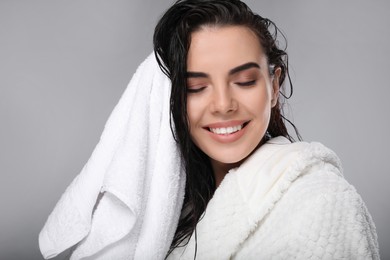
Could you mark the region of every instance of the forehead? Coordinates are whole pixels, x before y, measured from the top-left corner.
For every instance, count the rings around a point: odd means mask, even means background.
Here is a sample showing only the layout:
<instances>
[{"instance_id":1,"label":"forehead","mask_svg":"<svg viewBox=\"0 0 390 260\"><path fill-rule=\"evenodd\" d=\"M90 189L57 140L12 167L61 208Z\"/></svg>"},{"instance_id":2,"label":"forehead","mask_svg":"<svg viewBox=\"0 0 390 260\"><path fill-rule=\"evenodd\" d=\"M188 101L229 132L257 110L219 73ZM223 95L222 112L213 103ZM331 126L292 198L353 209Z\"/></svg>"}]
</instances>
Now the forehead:
<instances>
[{"instance_id":1,"label":"forehead","mask_svg":"<svg viewBox=\"0 0 390 260\"><path fill-rule=\"evenodd\" d=\"M265 65L266 63L266 58L262 50L259 39L253 31L244 26L225 26L221 27L215 26L206 26L192 33L190 46L187 57L187 69L190 70L202 71L212 69L227 70L239 65L249 62L254 62Z\"/></svg>"}]
</instances>

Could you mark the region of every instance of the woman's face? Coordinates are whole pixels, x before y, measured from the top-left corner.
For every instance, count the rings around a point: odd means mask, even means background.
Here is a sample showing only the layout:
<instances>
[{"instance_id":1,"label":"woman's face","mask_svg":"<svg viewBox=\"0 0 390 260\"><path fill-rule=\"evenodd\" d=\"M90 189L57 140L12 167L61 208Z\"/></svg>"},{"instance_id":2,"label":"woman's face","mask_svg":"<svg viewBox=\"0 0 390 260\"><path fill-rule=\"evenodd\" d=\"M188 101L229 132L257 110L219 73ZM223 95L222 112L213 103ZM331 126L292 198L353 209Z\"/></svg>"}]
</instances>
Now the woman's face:
<instances>
[{"instance_id":1,"label":"woman's face","mask_svg":"<svg viewBox=\"0 0 390 260\"><path fill-rule=\"evenodd\" d=\"M278 79L281 69L276 70L275 76L271 77L269 73L267 58L261 49L258 38L250 29L242 26L228 26L226 27L205 27L191 35L191 43L188 54L187 63L187 86L188 90L187 107L191 137L195 144L210 157L214 170L216 165L221 166L238 163L247 157L258 145L265 133L269 123L271 109L277 102L279 87Z\"/></svg>"}]
</instances>

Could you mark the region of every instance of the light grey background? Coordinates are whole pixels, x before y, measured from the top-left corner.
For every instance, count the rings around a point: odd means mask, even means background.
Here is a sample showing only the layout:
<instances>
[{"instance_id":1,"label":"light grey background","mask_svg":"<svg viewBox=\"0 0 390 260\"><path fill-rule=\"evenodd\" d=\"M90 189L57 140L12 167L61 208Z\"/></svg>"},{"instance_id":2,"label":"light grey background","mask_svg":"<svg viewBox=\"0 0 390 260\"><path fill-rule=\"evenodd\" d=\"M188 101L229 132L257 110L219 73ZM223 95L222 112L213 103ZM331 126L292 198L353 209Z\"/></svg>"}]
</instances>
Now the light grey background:
<instances>
[{"instance_id":1,"label":"light grey background","mask_svg":"<svg viewBox=\"0 0 390 260\"><path fill-rule=\"evenodd\" d=\"M38 233L65 188L79 172L97 143L105 122L138 65L152 50L152 34L155 23L172 1L85 0L81 1L0 0L0 169L1 177L0 200L0 259L41 259L38 247ZM336 151L343 163L346 178L355 186L364 199L376 223L382 259L390 259L390 237L389 172L390 120L389 48L390 4L386 1L347 0L343 1L253 1L246 1L255 11L275 21L286 34L295 93L290 105L289 113L307 141L318 140Z\"/></svg>"}]
</instances>

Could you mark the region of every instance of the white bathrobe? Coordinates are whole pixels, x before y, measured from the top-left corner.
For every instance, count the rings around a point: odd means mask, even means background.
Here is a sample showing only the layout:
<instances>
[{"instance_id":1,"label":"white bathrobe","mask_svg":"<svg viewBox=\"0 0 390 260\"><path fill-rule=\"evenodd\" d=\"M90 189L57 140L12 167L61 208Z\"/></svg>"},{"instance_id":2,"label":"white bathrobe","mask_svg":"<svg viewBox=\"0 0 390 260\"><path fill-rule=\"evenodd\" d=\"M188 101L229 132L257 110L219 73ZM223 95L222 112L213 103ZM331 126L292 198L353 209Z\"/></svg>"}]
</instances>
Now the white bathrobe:
<instances>
[{"instance_id":1,"label":"white bathrobe","mask_svg":"<svg viewBox=\"0 0 390 260\"><path fill-rule=\"evenodd\" d=\"M297 142L291 144L285 137L278 137L271 140L260 148L238 168L230 170L216 191L196 229L197 245L196 259L341 259L379 259L377 237L374 224L361 198L353 187L343 178L341 166L338 157L329 149L318 143ZM187 246L175 249L168 259L194 259L195 249L195 235L193 234Z\"/></svg>"}]
</instances>

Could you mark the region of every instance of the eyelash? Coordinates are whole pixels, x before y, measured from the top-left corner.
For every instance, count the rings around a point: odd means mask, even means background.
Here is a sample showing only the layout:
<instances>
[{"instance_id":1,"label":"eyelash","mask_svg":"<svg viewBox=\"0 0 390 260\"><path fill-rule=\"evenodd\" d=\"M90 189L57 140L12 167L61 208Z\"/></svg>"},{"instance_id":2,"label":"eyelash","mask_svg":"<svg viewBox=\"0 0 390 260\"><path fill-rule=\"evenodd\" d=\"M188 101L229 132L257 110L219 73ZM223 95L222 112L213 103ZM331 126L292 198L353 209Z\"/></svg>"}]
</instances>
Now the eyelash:
<instances>
[{"instance_id":1,"label":"eyelash","mask_svg":"<svg viewBox=\"0 0 390 260\"><path fill-rule=\"evenodd\" d=\"M256 81L257 80L251 80L253 81L241 82L236 82L235 84L239 85L240 86L250 86L255 85Z\"/></svg>"},{"instance_id":2,"label":"eyelash","mask_svg":"<svg viewBox=\"0 0 390 260\"><path fill-rule=\"evenodd\" d=\"M207 87L201 87L199 88L194 89L188 88L187 89L187 93L196 93L200 92Z\"/></svg>"},{"instance_id":3,"label":"eyelash","mask_svg":"<svg viewBox=\"0 0 390 260\"><path fill-rule=\"evenodd\" d=\"M252 86L256 84L256 80L251 80L253 81L241 82L236 82L235 84L239 85L240 86L246 87L247 86ZM198 93L205 89L207 87L199 87L201 88L190 89L192 88L187 88L187 93Z\"/></svg>"}]
</instances>

